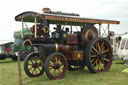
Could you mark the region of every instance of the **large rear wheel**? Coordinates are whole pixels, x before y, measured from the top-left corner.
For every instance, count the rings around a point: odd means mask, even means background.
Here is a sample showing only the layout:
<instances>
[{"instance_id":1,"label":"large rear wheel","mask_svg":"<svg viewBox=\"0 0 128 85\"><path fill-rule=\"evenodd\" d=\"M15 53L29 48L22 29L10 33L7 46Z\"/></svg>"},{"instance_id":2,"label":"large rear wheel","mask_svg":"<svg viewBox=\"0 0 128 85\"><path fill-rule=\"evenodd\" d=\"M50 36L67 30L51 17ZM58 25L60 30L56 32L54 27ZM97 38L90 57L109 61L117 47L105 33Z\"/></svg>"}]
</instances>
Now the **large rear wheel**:
<instances>
[{"instance_id":1,"label":"large rear wheel","mask_svg":"<svg viewBox=\"0 0 128 85\"><path fill-rule=\"evenodd\" d=\"M24 63L24 70L26 74L30 77L37 77L41 75L43 75L44 71L44 66L42 61L39 57L39 54L34 52L31 53L25 58Z\"/></svg>"},{"instance_id":2,"label":"large rear wheel","mask_svg":"<svg viewBox=\"0 0 128 85\"><path fill-rule=\"evenodd\" d=\"M104 72L108 71L112 63L112 50L110 45L108 41L102 38L95 38L91 40L88 44L85 51L86 51L85 54L85 60L88 68L91 72L96 73L100 72Z\"/></svg>"}]
</instances>

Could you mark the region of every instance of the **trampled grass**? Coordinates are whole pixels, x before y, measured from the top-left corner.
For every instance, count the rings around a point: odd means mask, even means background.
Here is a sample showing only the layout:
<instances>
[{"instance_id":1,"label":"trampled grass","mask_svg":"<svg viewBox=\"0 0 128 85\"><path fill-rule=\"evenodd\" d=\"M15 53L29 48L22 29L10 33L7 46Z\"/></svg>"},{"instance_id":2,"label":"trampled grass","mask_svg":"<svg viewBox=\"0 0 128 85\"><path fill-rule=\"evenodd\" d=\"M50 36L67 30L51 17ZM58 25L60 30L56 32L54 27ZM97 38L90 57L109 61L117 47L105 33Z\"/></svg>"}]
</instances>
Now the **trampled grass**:
<instances>
[{"instance_id":1,"label":"trampled grass","mask_svg":"<svg viewBox=\"0 0 128 85\"><path fill-rule=\"evenodd\" d=\"M79 71L68 71L66 74L65 78L58 80L49 80L47 76L46 75L45 73L43 76L42 76L34 78L29 78L25 73L23 67L23 62L21 62L22 77L23 85L127 85L128 83L128 73L122 73L120 72L126 68L128 68L128 66L121 64L114 64L117 62L123 62L121 61L114 61L112 65L110 70L107 72L95 74L90 73L88 69L87 68L86 66L85 70ZM10 60L12 59L8 59L4 60L0 60L0 85L19 85L19 81L18 68L18 63L15 61Z\"/></svg>"}]
</instances>

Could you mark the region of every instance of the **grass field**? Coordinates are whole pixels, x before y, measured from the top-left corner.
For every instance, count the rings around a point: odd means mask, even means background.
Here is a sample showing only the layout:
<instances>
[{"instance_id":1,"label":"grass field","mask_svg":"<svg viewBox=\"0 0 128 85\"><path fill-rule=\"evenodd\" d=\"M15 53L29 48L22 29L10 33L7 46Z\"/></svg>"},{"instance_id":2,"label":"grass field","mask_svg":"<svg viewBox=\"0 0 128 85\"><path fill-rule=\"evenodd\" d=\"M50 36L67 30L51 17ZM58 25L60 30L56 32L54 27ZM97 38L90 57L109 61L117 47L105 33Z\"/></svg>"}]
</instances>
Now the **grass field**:
<instances>
[{"instance_id":1,"label":"grass field","mask_svg":"<svg viewBox=\"0 0 128 85\"><path fill-rule=\"evenodd\" d=\"M116 64L114 63L121 62L123 61L114 61L112 65L110 70L107 72L95 74L90 73L88 69L87 68L86 66L85 70L79 71L71 71L73 72L69 71L67 72L65 78L58 80L49 80L45 74L42 76L35 78L31 78L27 77L27 76L24 72L23 66L23 62L21 62L22 75L23 85L128 85L128 74L126 73L122 73L120 72L126 68L128 68L128 66L121 64ZM10 59L5 59L7 60L0 60L0 85L19 85L18 66L18 65L16 61L15 62Z\"/></svg>"}]
</instances>

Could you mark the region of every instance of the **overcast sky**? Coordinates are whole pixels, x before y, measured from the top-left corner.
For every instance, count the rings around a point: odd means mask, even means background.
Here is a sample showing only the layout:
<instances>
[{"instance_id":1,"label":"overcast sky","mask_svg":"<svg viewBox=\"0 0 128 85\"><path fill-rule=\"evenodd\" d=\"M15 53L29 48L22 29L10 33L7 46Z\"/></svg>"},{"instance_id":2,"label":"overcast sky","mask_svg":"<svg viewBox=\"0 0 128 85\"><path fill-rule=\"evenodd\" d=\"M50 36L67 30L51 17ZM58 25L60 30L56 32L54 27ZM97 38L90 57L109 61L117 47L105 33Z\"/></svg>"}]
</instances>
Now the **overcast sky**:
<instances>
[{"instance_id":1,"label":"overcast sky","mask_svg":"<svg viewBox=\"0 0 128 85\"><path fill-rule=\"evenodd\" d=\"M0 5L0 40L13 40L13 32L16 30L20 30L21 28L21 23L15 21L14 18L17 15L22 12L27 11L31 11L40 12L41 14L41 9L45 7L49 7L51 10L55 11L59 11L78 13L83 17L88 18L105 19L116 20L120 21L120 25L110 25L112 31L115 31L116 34L121 34L127 32L128 32L128 0L1 0Z\"/></svg>"}]
</instances>

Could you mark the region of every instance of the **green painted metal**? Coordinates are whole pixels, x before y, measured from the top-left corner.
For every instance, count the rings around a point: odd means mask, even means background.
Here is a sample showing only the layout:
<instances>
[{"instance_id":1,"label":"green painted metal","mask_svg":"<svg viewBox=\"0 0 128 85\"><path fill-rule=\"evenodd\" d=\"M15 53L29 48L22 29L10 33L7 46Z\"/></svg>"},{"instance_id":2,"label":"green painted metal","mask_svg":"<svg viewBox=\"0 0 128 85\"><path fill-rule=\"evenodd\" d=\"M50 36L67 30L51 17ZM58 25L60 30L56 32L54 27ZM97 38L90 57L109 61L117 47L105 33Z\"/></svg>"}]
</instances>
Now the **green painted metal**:
<instances>
[{"instance_id":1,"label":"green painted metal","mask_svg":"<svg viewBox=\"0 0 128 85\"><path fill-rule=\"evenodd\" d=\"M29 46L25 47L23 44L24 40L22 38L22 30L20 31L15 31L14 33L15 43L14 47L12 46L14 49L14 51L22 51L22 52L26 50L30 50L31 48L31 46ZM32 35L31 31L29 30L31 29L25 28L24 29L24 36L28 35Z\"/></svg>"},{"instance_id":2,"label":"green painted metal","mask_svg":"<svg viewBox=\"0 0 128 85\"><path fill-rule=\"evenodd\" d=\"M15 31L14 34L14 38L21 38L22 37L21 33L22 34L21 32L23 31ZM27 35L32 35L31 31L27 28L24 28L24 36Z\"/></svg>"}]
</instances>

